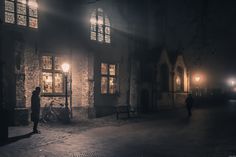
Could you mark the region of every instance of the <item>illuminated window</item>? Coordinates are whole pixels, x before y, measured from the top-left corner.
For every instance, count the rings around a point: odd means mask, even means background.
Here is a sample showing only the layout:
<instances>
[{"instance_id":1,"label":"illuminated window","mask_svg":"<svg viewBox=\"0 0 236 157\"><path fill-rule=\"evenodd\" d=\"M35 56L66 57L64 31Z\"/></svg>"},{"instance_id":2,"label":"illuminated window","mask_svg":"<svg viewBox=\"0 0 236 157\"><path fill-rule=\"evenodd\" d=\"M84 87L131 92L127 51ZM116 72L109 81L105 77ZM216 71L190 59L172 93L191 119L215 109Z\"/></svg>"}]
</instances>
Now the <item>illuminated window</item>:
<instances>
[{"instance_id":1,"label":"illuminated window","mask_svg":"<svg viewBox=\"0 0 236 157\"><path fill-rule=\"evenodd\" d=\"M101 93L104 94L114 94L118 92L118 88L117 73L118 69L117 71L117 66L118 65L114 64L101 63Z\"/></svg>"},{"instance_id":2,"label":"illuminated window","mask_svg":"<svg viewBox=\"0 0 236 157\"><path fill-rule=\"evenodd\" d=\"M33 28L38 28L38 5L37 0L5 0L5 23L15 24L23 26L27 26Z\"/></svg>"},{"instance_id":3,"label":"illuminated window","mask_svg":"<svg viewBox=\"0 0 236 157\"><path fill-rule=\"evenodd\" d=\"M100 42L111 43L111 38L110 23L109 18L106 16L101 8L97 8L99 9L96 9L92 12L90 20L91 27L90 28L90 39L92 40L96 40Z\"/></svg>"},{"instance_id":4,"label":"illuminated window","mask_svg":"<svg viewBox=\"0 0 236 157\"><path fill-rule=\"evenodd\" d=\"M49 56L42 56L42 61L41 59L42 67L42 91L43 93L54 94L59 94L64 92L64 90L63 83L64 83L62 70L61 69L62 58L61 57Z\"/></svg>"},{"instance_id":5,"label":"illuminated window","mask_svg":"<svg viewBox=\"0 0 236 157\"><path fill-rule=\"evenodd\" d=\"M183 68L182 68L178 66L177 69L176 84L176 90L179 91L184 91L184 73Z\"/></svg>"}]
</instances>

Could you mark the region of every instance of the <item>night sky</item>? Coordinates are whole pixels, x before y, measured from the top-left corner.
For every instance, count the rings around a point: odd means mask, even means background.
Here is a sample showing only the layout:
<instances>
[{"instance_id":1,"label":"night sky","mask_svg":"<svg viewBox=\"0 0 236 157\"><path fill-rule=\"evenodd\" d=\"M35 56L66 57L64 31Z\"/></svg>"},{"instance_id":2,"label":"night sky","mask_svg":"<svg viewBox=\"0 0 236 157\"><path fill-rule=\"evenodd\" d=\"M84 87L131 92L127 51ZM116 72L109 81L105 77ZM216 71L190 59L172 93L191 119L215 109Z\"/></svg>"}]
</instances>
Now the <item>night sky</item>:
<instances>
[{"instance_id":1,"label":"night sky","mask_svg":"<svg viewBox=\"0 0 236 157\"><path fill-rule=\"evenodd\" d=\"M150 48L152 48L163 43L171 50L179 49L183 49L186 60L193 71L201 71L207 75L209 87L221 87L225 86L225 80L227 77L236 76L236 55L235 51L236 25L235 19L236 15L236 2L232 0L225 1L205 0L170 0L164 1L160 0L151 2L149 3L149 14L153 17L149 21L149 27L150 25L149 34Z\"/></svg>"}]
</instances>

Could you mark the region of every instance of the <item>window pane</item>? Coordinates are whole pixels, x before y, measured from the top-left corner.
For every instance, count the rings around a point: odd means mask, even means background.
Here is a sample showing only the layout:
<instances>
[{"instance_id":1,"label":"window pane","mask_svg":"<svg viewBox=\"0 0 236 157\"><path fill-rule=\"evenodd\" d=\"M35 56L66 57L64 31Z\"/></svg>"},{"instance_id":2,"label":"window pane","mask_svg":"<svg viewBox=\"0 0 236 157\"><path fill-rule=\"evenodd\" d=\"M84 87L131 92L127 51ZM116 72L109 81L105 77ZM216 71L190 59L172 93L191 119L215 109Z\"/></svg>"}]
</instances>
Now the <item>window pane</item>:
<instances>
[{"instance_id":1,"label":"window pane","mask_svg":"<svg viewBox=\"0 0 236 157\"><path fill-rule=\"evenodd\" d=\"M22 15L17 15L17 24L19 25L26 26L26 16Z\"/></svg>"},{"instance_id":2,"label":"window pane","mask_svg":"<svg viewBox=\"0 0 236 157\"><path fill-rule=\"evenodd\" d=\"M52 69L52 57L50 56L42 56L42 65L43 69Z\"/></svg>"},{"instance_id":3,"label":"window pane","mask_svg":"<svg viewBox=\"0 0 236 157\"><path fill-rule=\"evenodd\" d=\"M33 18L29 17L29 27L34 28L38 28L38 19L37 18Z\"/></svg>"},{"instance_id":4,"label":"window pane","mask_svg":"<svg viewBox=\"0 0 236 157\"><path fill-rule=\"evenodd\" d=\"M91 40L96 40L96 32L91 32L91 37L90 35Z\"/></svg>"},{"instance_id":5,"label":"window pane","mask_svg":"<svg viewBox=\"0 0 236 157\"><path fill-rule=\"evenodd\" d=\"M103 26L102 25L98 25L98 33L104 34L103 33Z\"/></svg>"},{"instance_id":6,"label":"window pane","mask_svg":"<svg viewBox=\"0 0 236 157\"><path fill-rule=\"evenodd\" d=\"M47 73L43 72L43 77L42 81L43 93L52 93L52 73Z\"/></svg>"},{"instance_id":7,"label":"window pane","mask_svg":"<svg viewBox=\"0 0 236 157\"><path fill-rule=\"evenodd\" d=\"M101 42L103 41L103 34L99 33L98 34L98 41Z\"/></svg>"},{"instance_id":8,"label":"window pane","mask_svg":"<svg viewBox=\"0 0 236 157\"><path fill-rule=\"evenodd\" d=\"M5 11L14 12L14 2L13 2L6 0L5 3Z\"/></svg>"},{"instance_id":9,"label":"window pane","mask_svg":"<svg viewBox=\"0 0 236 157\"><path fill-rule=\"evenodd\" d=\"M116 91L116 78L112 77L110 77L109 80L109 92L110 94L114 94Z\"/></svg>"},{"instance_id":10,"label":"window pane","mask_svg":"<svg viewBox=\"0 0 236 157\"><path fill-rule=\"evenodd\" d=\"M113 65L109 65L109 71L110 75L111 75L115 76L116 74L116 65L112 64Z\"/></svg>"},{"instance_id":11,"label":"window pane","mask_svg":"<svg viewBox=\"0 0 236 157\"><path fill-rule=\"evenodd\" d=\"M105 18L105 24L106 26L110 26L110 22L107 16Z\"/></svg>"},{"instance_id":12,"label":"window pane","mask_svg":"<svg viewBox=\"0 0 236 157\"><path fill-rule=\"evenodd\" d=\"M96 32L96 24L91 24L91 30L92 32Z\"/></svg>"},{"instance_id":13,"label":"window pane","mask_svg":"<svg viewBox=\"0 0 236 157\"><path fill-rule=\"evenodd\" d=\"M104 24L103 21L103 16L98 16L98 22L97 20L98 25L103 25Z\"/></svg>"},{"instance_id":14,"label":"window pane","mask_svg":"<svg viewBox=\"0 0 236 157\"><path fill-rule=\"evenodd\" d=\"M15 20L14 13L5 12L5 22L8 23L13 23L11 24L15 23Z\"/></svg>"},{"instance_id":15,"label":"window pane","mask_svg":"<svg viewBox=\"0 0 236 157\"><path fill-rule=\"evenodd\" d=\"M22 15L26 15L26 4L18 3L17 4L17 13Z\"/></svg>"},{"instance_id":16,"label":"window pane","mask_svg":"<svg viewBox=\"0 0 236 157\"><path fill-rule=\"evenodd\" d=\"M60 57L55 57L55 61L54 59L55 65L55 70L63 70L61 68L62 62L62 58Z\"/></svg>"},{"instance_id":17,"label":"window pane","mask_svg":"<svg viewBox=\"0 0 236 157\"><path fill-rule=\"evenodd\" d=\"M102 94L106 94L107 92L107 84L108 82L107 77L101 77L101 92Z\"/></svg>"},{"instance_id":18,"label":"window pane","mask_svg":"<svg viewBox=\"0 0 236 157\"><path fill-rule=\"evenodd\" d=\"M103 9L102 8L98 8L98 12L101 13L103 12Z\"/></svg>"},{"instance_id":19,"label":"window pane","mask_svg":"<svg viewBox=\"0 0 236 157\"><path fill-rule=\"evenodd\" d=\"M26 0L17 0L17 2L24 4L26 4Z\"/></svg>"},{"instance_id":20,"label":"window pane","mask_svg":"<svg viewBox=\"0 0 236 157\"><path fill-rule=\"evenodd\" d=\"M104 63L101 63L101 74L103 75L107 75L108 73L108 65Z\"/></svg>"},{"instance_id":21,"label":"window pane","mask_svg":"<svg viewBox=\"0 0 236 157\"><path fill-rule=\"evenodd\" d=\"M105 34L110 35L110 27L105 27Z\"/></svg>"},{"instance_id":22,"label":"window pane","mask_svg":"<svg viewBox=\"0 0 236 157\"><path fill-rule=\"evenodd\" d=\"M29 0L28 3L29 8L33 9L37 9L38 8L38 4L36 0Z\"/></svg>"},{"instance_id":23,"label":"window pane","mask_svg":"<svg viewBox=\"0 0 236 157\"><path fill-rule=\"evenodd\" d=\"M63 75L60 73L55 73L54 77L55 83L55 93L63 93Z\"/></svg>"},{"instance_id":24,"label":"window pane","mask_svg":"<svg viewBox=\"0 0 236 157\"><path fill-rule=\"evenodd\" d=\"M110 35L105 35L105 41L106 43L110 43L111 42L110 39Z\"/></svg>"},{"instance_id":25,"label":"window pane","mask_svg":"<svg viewBox=\"0 0 236 157\"><path fill-rule=\"evenodd\" d=\"M29 8L29 16L32 17L38 17L38 13L37 8Z\"/></svg>"}]
</instances>

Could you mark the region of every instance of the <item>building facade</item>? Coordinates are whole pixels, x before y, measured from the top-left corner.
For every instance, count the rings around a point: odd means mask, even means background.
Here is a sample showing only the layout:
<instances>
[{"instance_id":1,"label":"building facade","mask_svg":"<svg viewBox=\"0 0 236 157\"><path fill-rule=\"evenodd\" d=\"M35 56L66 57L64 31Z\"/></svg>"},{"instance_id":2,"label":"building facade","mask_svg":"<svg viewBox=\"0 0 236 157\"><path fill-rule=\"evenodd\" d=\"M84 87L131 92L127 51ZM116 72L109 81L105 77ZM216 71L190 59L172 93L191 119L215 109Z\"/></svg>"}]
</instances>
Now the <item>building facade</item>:
<instances>
[{"instance_id":1,"label":"building facade","mask_svg":"<svg viewBox=\"0 0 236 157\"><path fill-rule=\"evenodd\" d=\"M70 66L67 83L69 106L73 112L73 116L78 116L81 118L93 118L114 113L114 106L121 104L128 104L130 97L130 81L131 75L129 53L131 43L129 29L129 23L127 18L129 5L124 1L75 1L71 2L54 0L50 1L44 0L40 1L32 0L6 0L1 2L1 18L3 21L1 32L1 42L2 40L1 57L4 62L4 77L3 77L5 105L12 110L15 110L15 116L24 117L25 111L30 110L32 92L37 86L41 86L41 103L42 107L52 101L57 104L65 104L65 75L62 70L61 65L67 62Z\"/></svg>"}]
</instances>

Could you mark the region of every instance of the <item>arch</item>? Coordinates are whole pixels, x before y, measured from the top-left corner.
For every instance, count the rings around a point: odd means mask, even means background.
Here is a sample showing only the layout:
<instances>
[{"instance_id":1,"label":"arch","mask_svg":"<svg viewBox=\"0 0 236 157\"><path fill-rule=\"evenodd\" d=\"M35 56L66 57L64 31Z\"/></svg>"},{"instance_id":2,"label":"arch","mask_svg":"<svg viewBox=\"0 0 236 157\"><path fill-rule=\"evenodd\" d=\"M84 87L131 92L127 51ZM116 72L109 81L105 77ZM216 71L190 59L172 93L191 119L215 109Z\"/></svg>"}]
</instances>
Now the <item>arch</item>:
<instances>
[{"instance_id":1,"label":"arch","mask_svg":"<svg viewBox=\"0 0 236 157\"><path fill-rule=\"evenodd\" d=\"M182 67L178 66L176 70L176 81L175 79L176 86L176 90L178 91L182 91L180 92L184 91L184 69Z\"/></svg>"}]
</instances>

